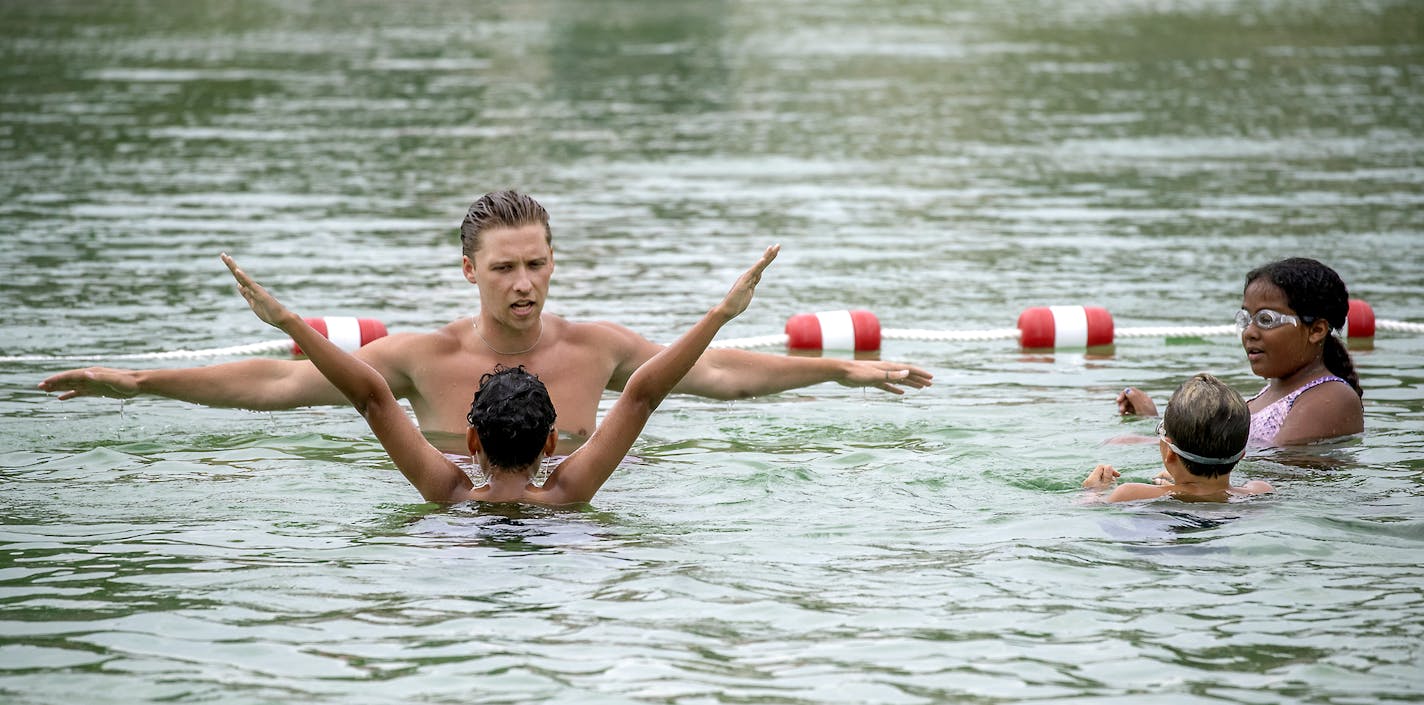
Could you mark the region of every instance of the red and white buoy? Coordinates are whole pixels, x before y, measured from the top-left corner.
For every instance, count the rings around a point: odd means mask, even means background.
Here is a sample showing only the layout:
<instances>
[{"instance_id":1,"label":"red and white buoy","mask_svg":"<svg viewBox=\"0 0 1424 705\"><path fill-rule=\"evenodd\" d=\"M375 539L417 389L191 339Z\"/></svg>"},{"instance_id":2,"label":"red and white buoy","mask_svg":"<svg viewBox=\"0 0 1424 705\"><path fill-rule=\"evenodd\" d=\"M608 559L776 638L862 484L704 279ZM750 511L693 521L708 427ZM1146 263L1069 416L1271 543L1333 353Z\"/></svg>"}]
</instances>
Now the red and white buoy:
<instances>
[{"instance_id":1,"label":"red and white buoy","mask_svg":"<svg viewBox=\"0 0 1424 705\"><path fill-rule=\"evenodd\" d=\"M1020 334L1020 346L1027 349L1054 348L1082 348L1109 345L1113 343L1114 325L1110 313L1101 307L1069 305L1062 306L1033 307L1022 312L1017 323Z\"/></svg>"},{"instance_id":2,"label":"red and white buoy","mask_svg":"<svg viewBox=\"0 0 1424 705\"><path fill-rule=\"evenodd\" d=\"M374 319L336 316L304 319L312 328L347 352L352 352L373 341L387 335L387 330L383 323ZM299 356L303 354L299 346L294 342L291 348L293 356Z\"/></svg>"},{"instance_id":3,"label":"red and white buoy","mask_svg":"<svg viewBox=\"0 0 1424 705\"><path fill-rule=\"evenodd\" d=\"M879 351L881 343L881 328L877 317L869 310L842 310L797 314L789 318L785 327L788 348L795 350L840 350L862 352Z\"/></svg>"},{"instance_id":4,"label":"red and white buoy","mask_svg":"<svg viewBox=\"0 0 1424 705\"><path fill-rule=\"evenodd\" d=\"M881 340L907 340L941 342L965 342L999 340L1018 340L1021 347L1028 350L1083 349L1113 345L1117 339L1186 337L1191 338L1240 337L1235 325L1116 327L1110 313L1102 307L1069 305L1028 308L1022 312L1015 327L964 331L882 328L874 314L865 310L846 310L796 314L787 321L784 335L770 335L714 342L715 347L748 348L783 345L794 351L839 350L861 352L879 352ZM1376 330L1424 333L1424 323L1376 319L1370 306L1362 300L1351 299L1345 333L1352 340L1372 339Z\"/></svg>"},{"instance_id":5,"label":"red and white buoy","mask_svg":"<svg viewBox=\"0 0 1424 705\"><path fill-rule=\"evenodd\" d=\"M1373 338L1375 334L1376 322L1374 313L1371 307L1366 301L1350 298L1346 324L1346 337L1352 339L1366 339Z\"/></svg>"}]
</instances>

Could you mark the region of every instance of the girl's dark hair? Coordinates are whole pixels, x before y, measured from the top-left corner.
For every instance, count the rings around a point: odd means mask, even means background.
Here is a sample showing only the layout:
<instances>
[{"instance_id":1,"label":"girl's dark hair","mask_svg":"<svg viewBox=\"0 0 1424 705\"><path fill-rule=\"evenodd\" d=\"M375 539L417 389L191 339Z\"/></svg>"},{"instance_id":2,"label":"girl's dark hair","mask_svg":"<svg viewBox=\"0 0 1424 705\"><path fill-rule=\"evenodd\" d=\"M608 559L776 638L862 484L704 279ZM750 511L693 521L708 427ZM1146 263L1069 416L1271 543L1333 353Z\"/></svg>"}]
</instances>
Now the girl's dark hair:
<instances>
[{"instance_id":1,"label":"girl's dark hair","mask_svg":"<svg viewBox=\"0 0 1424 705\"><path fill-rule=\"evenodd\" d=\"M538 458L556 418L555 411L544 382L521 366L510 368L500 365L491 373L483 374L466 420L476 431L486 455L495 469L522 470Z\"/></svg>"},{"instance_id":2,"label":"girl's dark hair","mask_svg":"<svg viewBox=\"0 0 1424 705\"><path fill-rule=\"evenodd\" d=\"M1297 257L1277 261L1252 270L1246 275L1245 288L1256 280L1264 278L1283 291L1291 308L1306 324L1318 319L1326 320L1332 330L1344 330L1349 309L1349 296L1345 283L1333 269L1314 259ZM1334 335L1327 335L1324 345L1324 363L1329 371L1345 380L1362 397L1363 393L1353 362L1342 340Z\"/></svg>"}]
</instances>

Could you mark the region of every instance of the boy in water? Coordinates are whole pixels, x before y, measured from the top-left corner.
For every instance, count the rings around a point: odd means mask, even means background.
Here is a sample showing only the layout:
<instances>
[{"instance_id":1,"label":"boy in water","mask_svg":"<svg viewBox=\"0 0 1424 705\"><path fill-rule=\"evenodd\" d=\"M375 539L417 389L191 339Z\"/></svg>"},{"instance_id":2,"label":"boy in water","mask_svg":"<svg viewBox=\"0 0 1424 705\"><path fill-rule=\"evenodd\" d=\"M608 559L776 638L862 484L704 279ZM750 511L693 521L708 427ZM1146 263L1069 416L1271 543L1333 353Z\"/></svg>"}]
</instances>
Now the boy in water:
<instances>
[{"instance_id":1,"label":"boy in water","mask_svg":"<svg viewBox=\"0 0 1424 705\"><path fill-rule=\"evenodd\" d=\"M543 458L554 452L558 437L554 425L554 409L543 383L520 367L499 369L482 377L468 416L467 445L489 477L487 485L477 487L448 457L431 445L401 407L382 376L370 366L336 347L258 285L224 253L221 258L238 282L238 288L258 318L290 335L319 370L360 412L396 465L427 501L451 503L469 500L527 503L558 506L587 503L613 472L637 438L654 409L693 366L721 327L747 308L762 273L780 251L773 245L737 280L725 298L677 340L636 370L604 419L587 441L561 461L541 486L532 482Z\"/></svg>"},{"instance_id":2,"label":"boy in water","mask_svg":"<svg viewBox=\"0 0 1424 705\"><path fill-rule=\"evenodd\" d=\"M1235 391L1210 374L1199 373L1179 386L1172 396L1158 428L1159 447L1168 481L1158 485L1131 483L1116 486L1106 498L1108 503L1170 496L1187 501L1225 501L1232 497L1258 494L1272 491L1272 486L1262 481L1252 481L1240 486L1231 486L1230 473L1245 453L1251 422L1250 412L1244 399ZM1120 474L1111 465L1099 464L1082 483L1086 489L1102 492L1114 487Z\"/></svg>"}]
</instances>

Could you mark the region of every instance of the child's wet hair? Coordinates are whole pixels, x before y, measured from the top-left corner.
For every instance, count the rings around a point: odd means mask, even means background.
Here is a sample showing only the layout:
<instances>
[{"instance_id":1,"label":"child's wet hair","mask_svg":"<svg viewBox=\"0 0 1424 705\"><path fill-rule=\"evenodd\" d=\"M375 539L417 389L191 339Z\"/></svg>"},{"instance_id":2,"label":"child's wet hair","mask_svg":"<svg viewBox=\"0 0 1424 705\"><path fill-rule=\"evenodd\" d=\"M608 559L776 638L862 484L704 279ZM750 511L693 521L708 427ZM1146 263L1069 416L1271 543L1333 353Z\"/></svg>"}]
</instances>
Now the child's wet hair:
<instances>
[{"instance_id":1,"label":"child's wet hair","mask_svg":"<svg viewBox=\"0 0 1424 705\"><path fill-rule=\"evenodd\" d=\"M1230 458L1246 447L1250 431L1250 412L1246 402L1240 394L1210 374L1199 373L1181 384L1171 397L1163 416L1163 428L1170 441L1183 451L1207 458ZM1208 464L1195 462L1179 456L1188 470L1199 476L1212 477L1230 473L1235 464Z\"/></svg>"},{"instance_id":2,"label":"child's wet hair","mask_svg":"<svg viewBox=\"0 0 1424 705\"><path fill-rule=\"evenodd\" d=\"M477 433L486 456L495 469L523 469L538 459L556 419L555 411L546 387L540 379L521 366L511 368L500 365L491 373L483 374L466 420Z\"/></svg>"}]
</instances>

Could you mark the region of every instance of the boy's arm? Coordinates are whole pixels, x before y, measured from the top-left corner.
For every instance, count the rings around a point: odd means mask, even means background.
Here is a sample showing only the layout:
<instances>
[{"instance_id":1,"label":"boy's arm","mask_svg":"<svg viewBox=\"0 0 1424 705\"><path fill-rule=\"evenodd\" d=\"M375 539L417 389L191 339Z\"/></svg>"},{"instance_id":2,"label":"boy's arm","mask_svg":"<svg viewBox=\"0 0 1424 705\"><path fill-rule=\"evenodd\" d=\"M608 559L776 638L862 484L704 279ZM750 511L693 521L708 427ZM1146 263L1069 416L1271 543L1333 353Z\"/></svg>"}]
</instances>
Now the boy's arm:
<instances>
[{"instance_id":1,"label":"boy's arm","mask_svg":"<svg viewBox=\"0 0 1424 705\"><path fill-rule=\"evenodd\" d=\"M639 367L626 384L623 391L602 422L584 445L559 464L544 485L553 503L576 503L589 501L615 469L636 440L654 410L693 366L720 329L747 308L762 274L779 252L779 245L768 247L757 263L740 276L722 302L715 306L677 340Z\"/></svg>"},{"instance_id":2,"label":"boy's arm","mask_svg":"<svg viewBox=\"0 0 1424 705\"><path fill-rule=\"evenodd\" d=\"M1129 386L1123 389L1116 397L1117 406L1120 415L1138 415L1150 417L1154 417L1158 415L1156 407L1150 396L1141 390Z\"/></svg>"},{"instance_id":3,"label":"boy's arm","mask_svg":"<svg viewBox=\"0 0 1424 705\"><path fill-rule=\"evenodd\" d=\"M299 316L289 310L238 267L231 257L223 253L222 260L238 282L238 289L259 319L285 332L301 347L317 370L338 389L365 419L396 465L427 501L458 501L471 487L470 481L454 464L427 441L399 404L382 376L371 366L340 349L337 345L318 333Z\"/></svg>"},{"instance_id":4,"label":"boy's arm","mask_svg":"<svg viewBox=\"0 0 1424 705\"><path fill-rule=\"evenodd\" d=\"M1082 483L1088 493L1085 499L1089 501L1098 501L1111 503L1158 497L1171 490L1170 486L1160 487L1139 483L1117 484L1120 473L1110 465L1099 463Z\"/></svg>"},{"instance_id":5,"label":"boy's arm","mask_svg":"<svg viewBox=\"0 0 1424 705\"><path fill-rule=\"evenodd\" d=\"M1097 464L1081 485L1087 490L1100 491L1113 487L1116 483L1121 474L1108 464Z\"/></svg>"}]
</instances>

